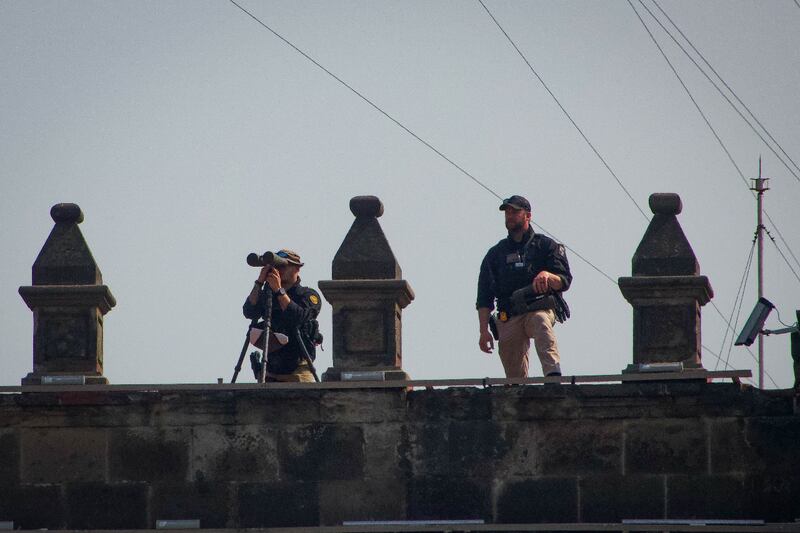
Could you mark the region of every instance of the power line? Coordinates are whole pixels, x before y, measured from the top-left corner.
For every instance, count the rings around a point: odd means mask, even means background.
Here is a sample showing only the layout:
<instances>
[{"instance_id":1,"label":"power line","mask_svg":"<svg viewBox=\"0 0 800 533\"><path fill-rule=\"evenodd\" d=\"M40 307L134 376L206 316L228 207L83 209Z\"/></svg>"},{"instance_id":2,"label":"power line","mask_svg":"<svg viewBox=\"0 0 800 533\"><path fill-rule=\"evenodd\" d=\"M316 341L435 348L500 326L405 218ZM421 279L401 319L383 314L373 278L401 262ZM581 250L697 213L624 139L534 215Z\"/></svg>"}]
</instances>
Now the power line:
<instances>
[{"instance_id":1,"label":"power line","mask_svg":"<svg viewBox=\"0 0 800 533\"><path fill-rule=\"evenodd\" d=\"M684 82L651 31L634 6L631 0L627 1L655 45L682 86L703 120L735 169L745 186L750 190L750 187L744 174L738 165L713 126ZM789 252L800 267L800 261L798 261L796 256L771 217L765 209L765 215L775 229ZM642 4L651 16L654 15ZM751 196L756 196L751 192ZM662 28L666 30L659 22Z\"/></svg>"},{"instance_id":2,"label":"power line","mask_svg":"<svg viewBox=\"0 0 800 533\"><path fill-rule=\"evenodd\" d=\"M799 267L800 267L800 261L794 253L785 239L777 226L774 222L769 215L765 209L764 214L772 225L774 229L786 247L791 256L792 256Z\"/></svg>"},{"instance_id":3,"label":"power line","mask_svg":"<svg viewBox=\"0 0 800 533\"><path fill-rule=\"evenodd\" d=\"M602 163L616 181L619 186L633 203L648 223L650 219L642 209L609 165L574 120L532 65L503 27L487 7L482 0L478 1L498 28L510 43L545 89L553 99L561 110Z\"/></svg>"},{"instance_id":4,"label":"power line","mask_svg":"<svg viewBox=\"0 0 800 533\"><path fill-rule=\"evenodd\" d=\"M778 252L781 256L796 279L800 282L800 277L789 262L784 254L767 228L764 228L771 241L775 247Z\"/></svg>"},{"instance_id":5,"label":"power line","mask_svg":"<svg viewBox=\"0 0 800 533\"><path fill-rule=\"evenodd\" d=\"M477 178L471 174L425 140L420 137L398 120L393 117L364 95L288 40L263 22L257 17L239 4L234 0L228 0L234 5L271 33L315 65L338 82L395 124L442 158L487 191L502 201L502 197Z\"/></svg>"},{"instance_id":6,"label":"power line","mask_svg":"<svg viewBox=\"0 0 800 533\"><path fill-rule=\"evenodd\" d=\"M676 77L691 101L721 147L744 181L747 186L746 178L733 158L731 154L702 110L694 97L673 65L647 25L636 9L631 0L627 0L631 8L634 12L649 36Z\"/></svg>"},{"instance_id":7,"label":"power line","mask_svg":"<svg viewBox=\"0 0 800 533\"><path fill-rule=\"evenodd\" d=\"M723 315L723 319L730 325L734 312L739 304L740 296L743 301L744 295L744 291L743 289L746 284L746 279L751 267L756 243L756 239L754 238L751 245L745 267L739 286L737 290L730 316L727 321ZM726 329L720 348L720 354L724 350L726 343L729 329ZM735 328L730 328L732 338L735 334ZM727 359L725 363L727 364Z\"/></svg>"},{"instance_id":8,"label":"power line","mask_svg":"<svg viewBox=\"0 0 800 533\"><path fill-rule=\"evenodd\" d=\"M778 148L783 154L794 166L798 170L800 170L800 166L794 161L751 110L739 97L736 93L714 68L709 62L658 3L657 0L652 0L653 3L661 12L689 45L733 96L737 101L748 113L769 138ZM731 102L723 92L710 78L688 53L648 9L648 11L681 49L684 53L706 77L717 90L736 111L739 112L735 105ZM746 118L739 113L740 116L758 136L758 132L754 127ZM769 144L759 135L762 141L769 146ZM781 160L793 174L795 173ZM646 9L648 8L642 4Z\"/></svg>"},{"instance_id":9,"label":"power line","mask_svg":"<svg viewBox=\"0 0 800 533\"><path fill-rule=\"evenodd\" d=\"M664 31L692 62L736 112L750 127L762 141L795 178L800 182L800 177L781 157L755 128L749 121L708 75L662 23L643 2L643 0L638 0L641 5Z\"/></svg>"},{"instance_id":10,"label":"power line","mask_svg":"<svg viewBox=\"0 0 800 533\"><path fill-rule=\"evenodd\" d=\"M334 79L418 141L495 197L501 201L504 199L487 185L466 170L427 141L420 137L409 128L385 111L370 99L346 82L266 24L257 17L234 0L228 1L272 34ZM572 248L564 244L564 246L584 262L613 283L618 283L602 270ZM555 236L540 225L533 223L536 227L555 238Z\"/></svg>"}]
</instances>

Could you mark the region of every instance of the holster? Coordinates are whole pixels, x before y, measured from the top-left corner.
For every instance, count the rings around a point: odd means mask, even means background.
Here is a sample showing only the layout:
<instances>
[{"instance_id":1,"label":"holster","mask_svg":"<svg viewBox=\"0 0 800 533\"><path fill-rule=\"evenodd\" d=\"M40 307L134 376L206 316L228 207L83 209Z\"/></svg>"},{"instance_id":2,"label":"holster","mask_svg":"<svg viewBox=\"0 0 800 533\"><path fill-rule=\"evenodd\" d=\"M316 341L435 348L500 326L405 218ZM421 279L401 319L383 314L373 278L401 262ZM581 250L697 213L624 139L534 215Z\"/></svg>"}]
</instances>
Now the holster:
<instances>
[{"instance_id":1,"label":"holster","mask_svg":"<svg viewBox=\"0 0 800 533\"><path fill-rule=\"evenodd\" d=\"M493 314L489 314L489 328L492 335L494 339L499 341L499 333L496 320L496 316Z\"/></svg>"}]
</instances>

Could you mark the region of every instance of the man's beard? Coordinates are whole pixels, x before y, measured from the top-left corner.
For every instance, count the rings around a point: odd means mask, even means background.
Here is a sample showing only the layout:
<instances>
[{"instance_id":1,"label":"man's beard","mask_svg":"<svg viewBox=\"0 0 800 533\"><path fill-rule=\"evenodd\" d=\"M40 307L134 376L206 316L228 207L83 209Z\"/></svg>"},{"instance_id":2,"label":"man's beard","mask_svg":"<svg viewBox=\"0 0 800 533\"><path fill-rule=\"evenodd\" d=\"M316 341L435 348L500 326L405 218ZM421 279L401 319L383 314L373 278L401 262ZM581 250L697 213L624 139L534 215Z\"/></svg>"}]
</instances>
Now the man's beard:
<instances>
[{"instance_id":1,"label":"man's beard","mask_svg":"<svg viewBox=\"0 0 800 533\"><path fill-rule=\"evenodd\" d=\"M506 221L505 225L506 225L507 230L511 233L523 230L525 226L523 222Z\"/></svg>"}]
</instances>

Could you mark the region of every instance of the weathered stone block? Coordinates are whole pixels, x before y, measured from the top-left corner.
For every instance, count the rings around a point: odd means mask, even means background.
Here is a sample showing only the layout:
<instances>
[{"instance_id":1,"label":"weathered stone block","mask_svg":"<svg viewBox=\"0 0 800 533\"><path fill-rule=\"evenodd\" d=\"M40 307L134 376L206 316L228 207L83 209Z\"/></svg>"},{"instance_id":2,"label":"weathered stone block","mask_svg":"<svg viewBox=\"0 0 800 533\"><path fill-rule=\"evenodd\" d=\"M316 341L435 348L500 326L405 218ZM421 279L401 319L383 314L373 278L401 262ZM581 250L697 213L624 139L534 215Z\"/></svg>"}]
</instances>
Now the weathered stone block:
<instances>
[{"instance_id":1,"label":"weathered stone block","mask_svg":"<svg viewBox=\"0 0 800 533\"><path fill-rule=\"evenodd\" d=\"M415 520L435 519L440 520L473 519L483 519L491 522L491 481L484 479L472 479L453 476L451 477L416 477L411 479L408 484L407 497L408 507L407 511L408 519Z\"/></svg>"},{"instance_id":2,"label":"weathered stone block","mask_svg":"<svg viewBox=\"0 0 800 533\"><path fill-rule=\"evenodd\" d=\"M581 415L578 408L580 404L576 399L573 387L569 386L544 387L536 386L523 387L491 388L490 403L493 420L503 421L562 420L568 418L575 418Z\"/></svg>"},{"instance_id":3,"label":"weathered stone block","mask_svg":"<svg viewBox=\"0 0 800 533\"><path fill-rule=\"evenodd\" d=\"M534 423L525 422L505 424L505 438L509 444L508 452L494 462L494 470L493 475L494 479L527 478L538 477L541 473L540 460L538 456L539 426Z\"/></svg>"},{"instance_id":4,"label":"weathered stone block","mask_svg":"<svg viewBox=\"0 0 800 533\"><path fill-rule=\"evenodd\" d=\"M755 472L763 471L764 467L763 459L755 454L751 444L747 442L747 437L745 432L746 420L742 418L725 418L709 421L710 470L711 474L725 474Z\"/></svg>"},{"instance_id":5,"label":"weathered stone block","mask_svg":"<svg viewBox=\"0 0 800 533\"><path fill-rule=\"evenodd\" d=\"M210 480L251 481L264 481L277 480L278 474L277 431L263 426L226 426L211 425L196 427L193 432L192 444L194 476Z\"/></svg>"},{"instance_id":6,"label":"weathered stone block","mask_svg":"<svg viewBox=\"0 0 800 533\"><path fill-rule=\"evenodd\" d=\"M749 500L752 502L751 507L755 510L754 515L769 522L794 522L800 515L800 477L786 472L781 474L762 475L748 476L746 482Z\"/></svg>"},{"instance_id":7,"label":"weathered stone block","mask_svg":"<svg viewBox=\"0 0 800 533\"><path fill-rule=\"evenodd\" d=\"M278 452L280 460L280 479L297 480L338 480L359 479L363 477L364 467L364 455L365 442L361 427L341 425L313 425L293 428L284 428L281 432L278 443Z\"/></svg>"},{"instance_id":8,"label":"weathered stone block","mask_svg":"<svg viewBox=\"0 0 800 533\"><path fill-rule=\"evenodd\" d=\"M244 484L239 486L238 497L238 527L243 528L266 527L287 527L316 526L320 524L319 513L319 491L317 483L291 483L280 483Z\"/></svg>"},{"instance_id":9,"label":"weathered stone block","mask_svg":"<svg viewBox=\"0 0 800 533\"><path fill-rule=\"evenodd\" d=\"M701 419L670 419L668 420L645 420L626 423L625 430L625 456L626 460L625 473L633 473L658 474L707 472L707 461L708 453L705 424Z\"/></svg>"},{"instance_id":10,"label":"weathered stone block","mask_svg":"<svg viewBox=\"0 0 800 533\"><path fill-rule=\"evenodd\" d=\"M406 501L405 483L395 478L379 479L343 481L320 481L320 515L321 525L339 525L344 521L391 520L400 520L405 519Z\"/></svg>"},{"instance_id":11,"label":"weathered stone block","mask_svg":"<svg viewBox=\"0 0 800 533\"><path fill-rule=\"evenodd\" d=\"M43 393L39 395L24 395L19 400L19 406L25 409L25 415L18 420L18 427L29 428L95 428L141 426L150 423L150 403L155 400L149 399L141 401L133 395L129 395L102 391L75 391L55 393Z\"/></svg>"},{"instance_id":12,"label":"weathered stone block","mask_svg":"<svg viewBox=\"0 0 800 533\"><path fill-rule=\"evenodd\" d=\"M451 472L458 472L470 478L476 478L480 477L489 478L493 477L495 465L507 455L511 449L512 443L507 433L505 426L491 421L476 421L471 422L461 421L455 421L450 423L447 428L447 452L445 456Z\"/></svg>"},{"instance_id":13,"label":"weathered stone block","mask_svg":"<svg viewBox=\"0 0 800 533\"><path fill-rule=\"evenodd\" d=\"M420 391L412 391L407 394L408 406L408 416L410 420L420 422L428 420L490 420L492 416L490 391L468 387L462 388L439 389Z\"/></svg>"},{"instance_id":14,"label":"weathered stone block","mask_svg":"<svg viewBox=\"0 0 800 533\"><path fill-rule=\"evenodd\" d=\"M16 528L29 530L42 529L63 529L67 522L60 487L56 485L0 485L0 520L7 521L13 521Z\"/></svg>"},{"instance_id":15,"label":"weathered stone block","mask_svg":"<svg viewBox=\"0 0 800 533\"><path fill-rule=\"evenodd\" d=\"M376 389L362 390L329 390L322 393L320 402L324 407L324 414L326 423L334 423L338 422L353 423L397 422L403 420L406 414L406 389Z\"/></svg>"},{"instance_id":16,"label":"weathered stone block","mask_svg":"<svg viewBox=\"0 0 800 533\"><path fill-rule=\"evenodd\" d=\"M69 529L143 529L148 527L147 504L148 487L143 484L127 484L114 485L94 483L87 484L81 483L68 485L66 490L67 524Z\"/></svg>"},{"instance_id":17,"label":"weathered stone block","mask_svg":"<svg viewBox=\"0 0 800 533\"><path fill-rule=\"evenodd\" d=\"M602 421L590 420L570 420L558 422L544 422L537 425L535 451L543 475L590 475L622 473L623 422L615 420Z\"/></svg>"},{"instance_id":18,"label":"weathered stone block","mask_svg":"<svg viewBox=\"0 0 800 533\"><path fill-rule=\"evenodd\" d=\"M618 522L624 519L636 519L665 518L665 487L664 476L630 476L613 475L609 476L588 476L580 479L581 521L586 522Z\"/></svg>"},{"instance_id":19,"label":"weathered stone block","mask_svg":"<svg viewBox=\"0 0 800 533\"><path fill-rule=\"evenodd\" d=\"M398 423L379 423L377 424L367 424L362 427L365 445L364 454L365 458L364 475L365 480L374 479L384 479L388 478L401 479L409 472L403 462L401 453L403 440L404 430L402 425Z\"/></svg>"},{"instance_id":20,"label":"weathered stone block","mask_svg":"<svg viewBox=\"0 0 800 533\"><path fill-rule=\"evenodd\" d=\"M194 483L157 483L152 486L151 507L151 528L156 520L199 519L202 528L220 528L233 527L237 517L232 514L234 485L225 483L208 483L202 480Z\"/></svg>"},{"instance_id":21,"label":"weathered stone block","mask_svg":"<svg viewBox=\"0 0 800 533\"><path fill-rule=\"evenodd\" d=\"M781 475L789 472L800 473L800 454L797 450L800 442L800 417L756 417L748 419L746 426L746 441L752 448L754 455L763 461L763 470L771 474ZM785 452L793 449L792 453Z\"/></svg>"},{"instance_id":22,"label":"weathered stone block","mask_svg":"<svg viewBox=\"0 0 800 533\"><path fill-rule=\"evenodd\" d=\"M236 424L237 416L237 400L235 391L225 391L210 393L206 391L175 391L168 393L162 393L158 402L152 405L150 425L166 427L173 426L184 426L203 425L211 423L225 425L231 425Z\"/></svg>"},{"instance_id":23,"label":"weathered stone block","mask_svg":"<svg viewBox=\"0 0 800 533\"><path fill-rule=\"evenodd\" d=\"M26 483L54 483L74 481L105 481L107 461L106 452L107 439L106 430L87 428L49 428L47 429L23 429L21 433L22 453L22 481Z\"/></svg>"},{"instance_id":24,"label":"weathered stone block","mask_svg":"<svg viewBox=\"0 0 800 533\"><path fill-rule=\"evenodd\" d=\"M743 476L710 476L699 475L685 476L667 476L667 518L684 519L699 518L722 519L738 519L761 518L759 511L753 507L746 481Z\"/></svg>"},{"instance_id":25,"label":"weathered stone block","mask_svg":"<svg viewBox=\"0 0 800 533\"><path fill-rule=\"evenodd\" d=\"M4 487L17 484L20 480L20 450L19 437L17 431L10 429L0 430L0 462L0 487Z\"/></svg>"},{"instance_id":26,"label":"weathered stone block","mask_svg":"<svg viewBox=\"0 0 800 533\"><path fill-rule=\"evenodd\" d=\"M499 488L499 493L497 497L497 514L496 521L500 523L576 522L578 518L578 478L540 478L518 481L505 481Z\"/></svg>"},{"instance_id":27,"label":"weathered stone block","mask_svg":"<svg viewBox=\"0 0 800 533\"><path fill-rule=\"evenodd\" d=\"M187 428L132 428L127 430L109 429L109 477L111 481L188 481L189 452L191 445L191 431Z\"/></svg>"},{"instance_id":28,"label":"weathered stone block","mask_svg":"<svg viewBox=\"0 0 800 533\"><path fill-rule=\"evenodd\" d=\"M237 392L235 423L239 425L270 425L293 424L307 424L320 422L325 419L322 413L323 405L321 401L322 391L316 390L303 390L269 389L265 390Z\"/></svg>"},{"instance_id":29,"label":"weathered stone block","mask_svg":"<svg viewBox=\"0 0 800 533\"><path fill-rule=\"evenodd\" d=\"M448 475L450 466L447 457L447 446L446 435L439 424L431 423L416 424L410 423L403 427L402 438L398 451L400 458L400 462L407 475L427 476Z\"/></svg>"}]
</instances>

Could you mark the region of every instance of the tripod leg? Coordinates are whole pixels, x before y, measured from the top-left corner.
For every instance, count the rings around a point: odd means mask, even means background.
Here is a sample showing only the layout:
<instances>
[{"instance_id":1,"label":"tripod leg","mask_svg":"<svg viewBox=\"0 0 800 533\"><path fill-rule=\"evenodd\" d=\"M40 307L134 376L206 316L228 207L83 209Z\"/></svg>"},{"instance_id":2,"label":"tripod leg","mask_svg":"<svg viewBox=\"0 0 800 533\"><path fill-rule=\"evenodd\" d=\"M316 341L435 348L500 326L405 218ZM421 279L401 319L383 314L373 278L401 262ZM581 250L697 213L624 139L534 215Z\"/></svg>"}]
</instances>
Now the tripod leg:
<instances>
[{"instance_id":1,"label":"tripod leg","mask_svg":"<svg viewBox=\"0 0 800 533\"><path fill-rule=\"evenodd\" d=\"M231 383L236 383L237 378L240 371L242 367L242 363L249 343L249 339L245 339L241 352L234 370L234 373L231 380Z\"/></svg>"},{"instance_id":2,"label":"tripod leg","mask_svg":"<svg viewBox=\"0 0 800 533\"><path fill-rule=\"evenodd\" d=\"M305 345L303 341L302 336L298 328L295 328L294 333L297 340L301 348L303 355L304 360L306 361L313 376L318 384L320 381L316 369Z\"/></svg>"},{"instance_id":3,"label":"tripod leg","mask_svg":"<svg viewBox=\"0 0 800 533\"><path fill-rule=\"evenodd\" d=\"M234 373L232 378L231 383L235 383L239 374L241 370L246 351L249 344L249 339L250 329L254 326L256 321L253 321L249 327L246 333L245 340L241 352L234 370Z\"/></svg>"},{"instance_id":4,"label":"tripod leg","mask_svg":"<svg viewBox=\"0 0 800 533\"><path fill-rule=\"evenodd\" d=\"M263 336L264 336L264 348L262 352L261 366L260 373L257 379L258 383L266 383L266 376L267 360L269 345L269 336L271 332L270 324L266 324Z\"/></svg>"}]
</instances>

